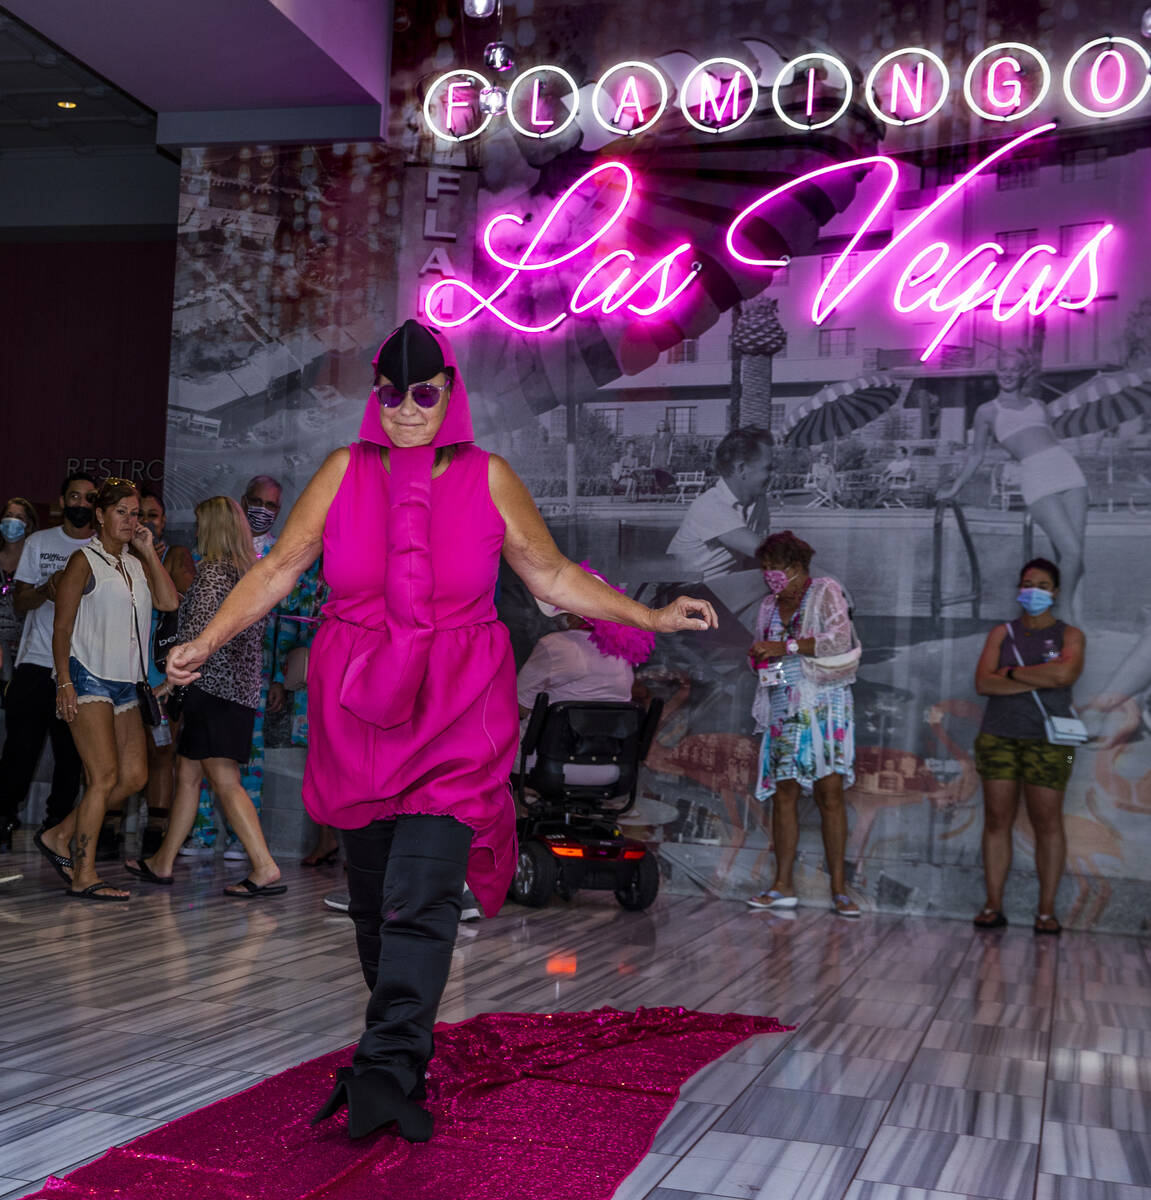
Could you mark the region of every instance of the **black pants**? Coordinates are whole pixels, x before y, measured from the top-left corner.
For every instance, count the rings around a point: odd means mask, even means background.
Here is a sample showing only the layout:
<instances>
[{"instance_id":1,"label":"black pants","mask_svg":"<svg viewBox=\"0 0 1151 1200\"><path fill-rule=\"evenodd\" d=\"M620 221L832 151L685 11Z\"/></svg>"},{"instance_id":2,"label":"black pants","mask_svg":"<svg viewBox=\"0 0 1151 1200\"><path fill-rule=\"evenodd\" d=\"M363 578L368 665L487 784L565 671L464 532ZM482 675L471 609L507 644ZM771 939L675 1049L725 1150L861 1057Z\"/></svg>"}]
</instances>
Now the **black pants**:
<instances>
[{"instance_id":1,"label":"black pants","mask_svg":"<svg viewBox=\"0 0 1151 1200\"><path fill-rule=\"evenodd\" d=\"M47 801L46 824L53 825L64 819L73 810L82 778L82 764L67 723L55 716L56 686L49 668L25 663L16 668L5 695L6 739L0 759L0 822L14 819L29 790L47 736L51 740L54 762L51 792Z\"/></svg>"},{"instance_id":2,"label":"black pants","mask_svg":"<svg viewBox=\"0 0 1151 1200\"><path fill-rule=\"evenodd\" d=\"M349 914L355 923L357 947L365 980L371 990L364 1031L354 1058L355 1074L386 1066L409 1094L433 1053L432 1027L448 976L459 920L471 830L451 817L411 815L373 823L363 829L342 831L350 899Z\"/></svg>"}]
</instances>

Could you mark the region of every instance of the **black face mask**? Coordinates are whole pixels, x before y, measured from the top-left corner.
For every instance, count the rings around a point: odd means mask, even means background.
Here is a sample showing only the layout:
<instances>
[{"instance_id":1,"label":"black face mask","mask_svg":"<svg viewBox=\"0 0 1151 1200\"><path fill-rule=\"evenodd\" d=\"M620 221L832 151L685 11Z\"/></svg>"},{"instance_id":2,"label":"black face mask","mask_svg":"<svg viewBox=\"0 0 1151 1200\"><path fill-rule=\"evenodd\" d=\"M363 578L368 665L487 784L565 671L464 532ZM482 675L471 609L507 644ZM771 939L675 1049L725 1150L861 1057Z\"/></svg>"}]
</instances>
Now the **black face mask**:
<instances>
[{"instance_id":1,"label":"black face mask","mask_svg":"<svg viewBox=\"0 0 1151 1200\"><path fill-rule=\"evenodd\" d=\"M93 517L93 509L83 506L66 506L63 510L64 518L74 526L82 529L91 524Z\"/></svg>"}]
</instances>

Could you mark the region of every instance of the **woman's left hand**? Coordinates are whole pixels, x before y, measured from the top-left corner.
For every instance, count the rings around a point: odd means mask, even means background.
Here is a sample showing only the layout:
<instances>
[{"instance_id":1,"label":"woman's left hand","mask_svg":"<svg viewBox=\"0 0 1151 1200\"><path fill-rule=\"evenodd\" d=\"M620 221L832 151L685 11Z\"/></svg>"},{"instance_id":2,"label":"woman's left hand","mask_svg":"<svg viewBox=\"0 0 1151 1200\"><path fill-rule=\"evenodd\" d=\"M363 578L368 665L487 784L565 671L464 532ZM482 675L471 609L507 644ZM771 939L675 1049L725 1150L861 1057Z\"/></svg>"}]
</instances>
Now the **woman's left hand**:
<instances>
[{"instance_id":1,"label":"woman's left hand","mask_svg":"<svg viewBox=\"0 0 1151 1200\"><path fill-rule=\"evenodd\" d=\"M702 630L718 628L718 618L712 605L705 601L686 596L680 596L663 608L652 610L651 631L659 633L667 633L690 630Z\"/></svg>"},{"instance_id":2,"label":"woman's left hand","mask_svg":"<svg viewBox=\"0 0 1151 1200\"><path fill-rule=\"evenodd\" d=\"M153 536L149 528L144 525L139 525L133 534L131 540L132 545L141 555L146 557L153 549Z\"/></svg>"},{"instance_id":3,"label":"woman's left hand","mask_svg":"<svg viewBox=\"0 0 1151 1200\"><path fill-rule=\"evenodd\" d=\"M786 652L786 644L782 641L765 640L754 643L748 654L756 661L783 657Z\"/></svg>"}]
</instances>

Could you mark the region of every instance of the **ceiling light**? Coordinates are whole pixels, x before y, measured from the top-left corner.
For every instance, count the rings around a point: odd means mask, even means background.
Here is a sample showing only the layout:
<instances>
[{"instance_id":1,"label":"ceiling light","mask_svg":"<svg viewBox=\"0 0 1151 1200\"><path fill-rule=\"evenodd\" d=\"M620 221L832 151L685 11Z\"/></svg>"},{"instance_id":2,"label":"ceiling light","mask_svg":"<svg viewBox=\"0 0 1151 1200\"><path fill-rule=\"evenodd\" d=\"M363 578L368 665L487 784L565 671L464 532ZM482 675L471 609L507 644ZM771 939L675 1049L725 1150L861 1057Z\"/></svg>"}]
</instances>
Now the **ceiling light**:
<instances>
[{"instance_id":1,"label":"ceiling light","mask_svg":"<svg viewBox=\"0 0 1151 1200\"><path fill-rule=\"evenodd\" d=\"M74 109L78 107L77 102L70 100L59 100L55 103L57 107L63 109Z\"/></svg>"},{"instance_id":2,"label":"ceiling light","mask_svg":"<svg viewBox=\"0 0 1151 1200\"><path fill-rule=\"evenodd\" d=\"M474 19L487 19L497 12L497 0L464 0L463 7L465 15Z\"/></svg>"}]
</instances>

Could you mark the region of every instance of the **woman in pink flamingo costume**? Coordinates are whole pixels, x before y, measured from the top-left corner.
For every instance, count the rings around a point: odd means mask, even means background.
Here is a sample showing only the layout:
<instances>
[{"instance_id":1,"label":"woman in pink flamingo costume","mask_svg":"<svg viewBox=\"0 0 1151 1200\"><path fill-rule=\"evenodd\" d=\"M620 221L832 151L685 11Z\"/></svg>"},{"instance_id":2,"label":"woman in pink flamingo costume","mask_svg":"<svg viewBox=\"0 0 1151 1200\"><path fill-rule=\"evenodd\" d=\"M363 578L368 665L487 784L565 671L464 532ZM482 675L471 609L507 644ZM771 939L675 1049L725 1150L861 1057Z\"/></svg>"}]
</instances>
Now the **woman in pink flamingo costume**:
<instances>
[{"instance_id":1,"label":"woman in pink flamingo costume","mask_svg":"<svg viewBox=\"0 0 1151 1200\"><path fill-rule=\"evenodd\" d=\"M312 819L342 830L359 957L371 996L353 1067L342 1071L318 1121L348 1106L348 1131L355 1138L395 1121L402 1136L417 1142L431 1137L432 1118L420 1104L437 1006L447 981L465 877L487 916L499 911L516 863L515 816L508 780L519 738L515 675L508 631L496 618L494 596L500 552L536 597L569 611L657 632L715 628L716 615L708 603L686 597L652 611L580 569L559 552L524 485L504 460L475 447L466 389L450 345L441 334L410 319L388 336L373 361L375 383L366 405L359 442L331 453L300 497L277 544L242 580L198 639L171 651L167 667L172 682L186 685L211 653L275 606L322 551L331 594L309 663L309 708L312 730L302 795ZM386 513L384 537L376 535L381 511Z\"/></svg>"}]
</instances>

